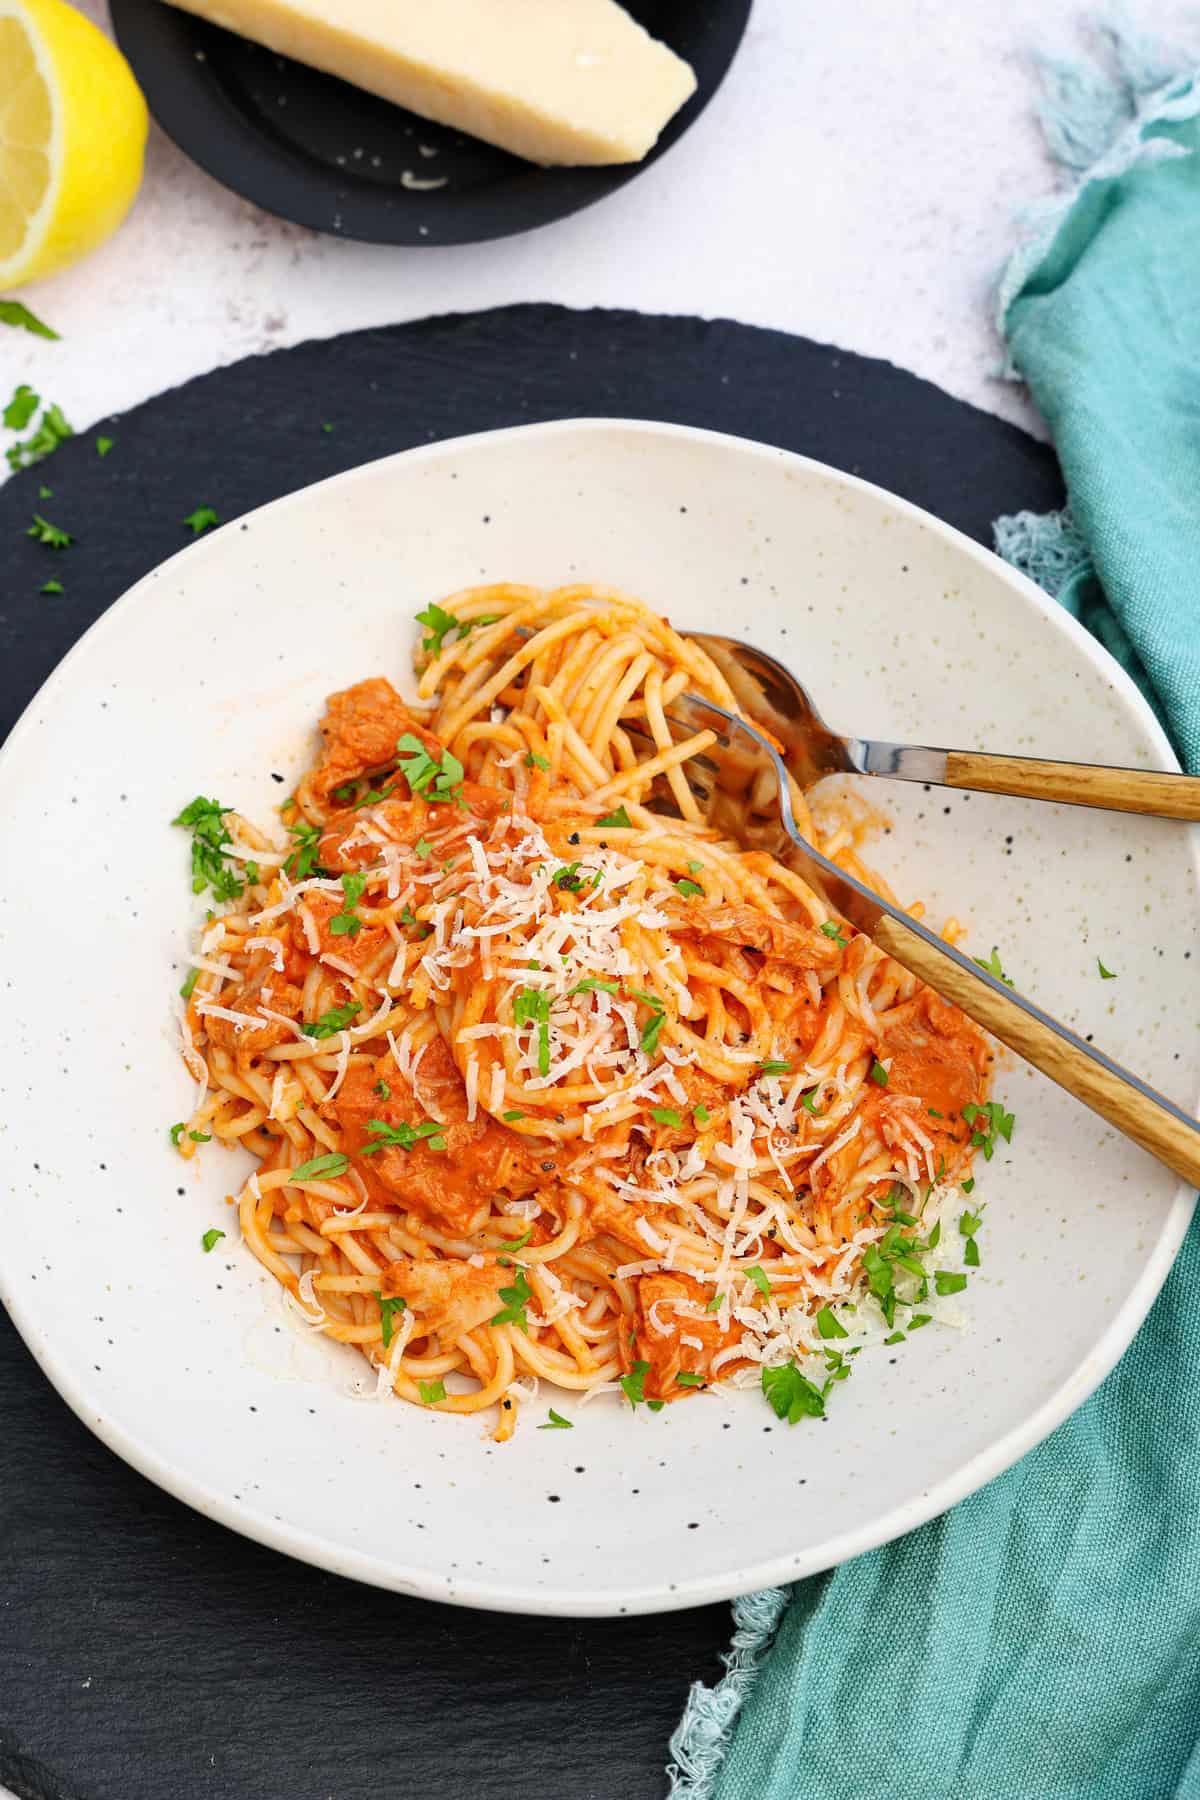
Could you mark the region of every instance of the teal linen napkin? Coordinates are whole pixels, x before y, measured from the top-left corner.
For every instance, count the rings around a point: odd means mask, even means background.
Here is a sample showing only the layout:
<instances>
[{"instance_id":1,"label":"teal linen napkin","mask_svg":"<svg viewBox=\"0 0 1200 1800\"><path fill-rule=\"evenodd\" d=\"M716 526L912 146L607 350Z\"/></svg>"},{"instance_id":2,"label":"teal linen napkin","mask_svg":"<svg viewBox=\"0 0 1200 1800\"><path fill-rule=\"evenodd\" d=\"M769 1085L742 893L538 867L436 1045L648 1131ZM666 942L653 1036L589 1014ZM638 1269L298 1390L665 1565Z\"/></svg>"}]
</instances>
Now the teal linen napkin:
<instances>
[{"instance_id":1,"label":"teal linen napkin","mask_svg":"<svg viewBox=\"0 0 1200 1800\"><path fill-rule=\"evenodd\" d=\"M1011 1471L927 1526L822 1578L739 1601L726 1679L713 1691L697 1685L673 1742L672 1794L686 1800L1200 1800L1200 1219L1134 1345L1090 1401ZM1009 268L1001 314L1014 368L1027 382L1052 432L1068 484L1070 512L1048 518L1024 514L997 522L997 548L1045 585L1108 646L1155 702L1188 768L1200 772L1200 154L1200 75L1170 81L1142 51L1114 35L1117 81L1056 64L1047 124L1053 147L1083 177Z\"/></svg>"}]
</instances>

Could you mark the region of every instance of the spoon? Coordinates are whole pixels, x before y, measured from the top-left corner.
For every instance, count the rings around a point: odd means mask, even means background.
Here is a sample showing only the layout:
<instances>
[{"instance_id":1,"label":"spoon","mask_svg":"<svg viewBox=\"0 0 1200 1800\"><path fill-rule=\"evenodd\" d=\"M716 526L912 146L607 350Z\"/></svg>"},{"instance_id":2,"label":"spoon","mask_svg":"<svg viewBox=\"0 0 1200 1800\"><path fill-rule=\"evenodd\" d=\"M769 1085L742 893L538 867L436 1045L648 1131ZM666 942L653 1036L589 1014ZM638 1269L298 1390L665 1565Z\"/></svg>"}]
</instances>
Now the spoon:
<instances>
[{"instance_id":1,"label":"spoon","mask_svg":"<svg viewBox=\"0 0 1200 1800\"><path fill-rule=\"evenodd\" d=\"M803 791L832 773L856 773L1175 819L1200 820L1200 778L1180 774L891 743L836 734L823 722L810 695L788 668L769 655L739 641L718 634L686 633L718 666L736 696L741 710L762 723L781 746L788 770Z\"/></svg>"},{"instance_id":2,"label":"spoon","mask_svg":"<svg viewBox=\"0 0 1200 1800\"><path fill-rule=\"evenodd\" d=\"M714 739L688 762L688 781L711 824L746 847L766 850L803 878L818 895L887 954L1056 1083L1191 1184L1200 1186L1200 1123L925 927L822 856L799 834L792 809L788 764L762 733L714 703L685 692L672 702L667 721L678 742L704 731ZM653 792L655 805L674 806L665 783Z\"/></svg>"}]
</instances>

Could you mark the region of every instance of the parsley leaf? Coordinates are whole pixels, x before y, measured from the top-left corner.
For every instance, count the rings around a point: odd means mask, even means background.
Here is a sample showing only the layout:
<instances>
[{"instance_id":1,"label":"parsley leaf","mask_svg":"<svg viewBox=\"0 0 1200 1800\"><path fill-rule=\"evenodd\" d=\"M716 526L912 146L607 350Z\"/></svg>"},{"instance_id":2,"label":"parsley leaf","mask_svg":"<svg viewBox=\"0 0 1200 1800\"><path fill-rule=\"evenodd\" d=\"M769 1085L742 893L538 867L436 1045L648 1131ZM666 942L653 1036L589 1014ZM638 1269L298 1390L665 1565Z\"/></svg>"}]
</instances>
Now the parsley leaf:
<instances>
[{"instance_id":1,"label":"parsley leaf","mask_svg":"<svg viewBox=\"0 0 1200 1800\"><path fill-rule=\"evenodd\" d=\"M362 928L363 922L354 911L367 884L367 876L361 873L345 873L340 876L344 899L341 911L330 918L329 929L332 936L355 936Z\"/></svg>"},{"instance_id":2,"label":"parsley leaf","mask_svg":"<svg viewBox=\"0 0 1200 1800\"><path fill-rule=\"evenodd\" d=\"M1100 958L1096 958L1099 972L1101 979L1110 980L1116 978L1116 972L1107 969Z\"/></svg>"},{"instance_id":3,"label":"parsley leaf","mask_svg":"<svg viewBox=\"0 0 1200 1800\"><path fill-rule=\"evenodd\" d=\"M27 308L23 303L9 299L0 299L0 324L16 328L21 328L33 334L49 339L58 340L60 335L49 327Z\"/></svg>"},{"instance_id":4,"label":"parsley leaf","mask_svg":"<svg viewBox=\"0 0 1200 1800\"><path fill-rule=\"evenodd\" d=\"M928 1325L932 1319L932 1315L925 1313L914 1313L910 1318L908 1322L908 1327L910 1332Z\"/></svg>"},{"instance_id":5,"label":"parsley leaf","mask_svg":"<svg viewBox=\"0 0 1200 1800\"><path fill-rule=\"evenodd\" d=\"M202 1246L205 1253L210 1253L218 1241L227 1236L223 1230L212 1228L204 1233L201 1240Z\"/></svg>"},{"instance_id":6,"label":"parsley leaf","mask_svg":"<svg viewBox=\"0 0 1200 1800\"><path fill-rule=\"evenodd\" d=\"M459 622L455 615L434 602L415 615L416 622L427 627L430 634L422 640L422 653L431 658L440 655L445 637L452 631L459 628Z\"/></svg>"},{"instance_id":7,"label":"parsley leaf","mask_svg":"<svg viewBox=\"0 0 1200 1800\"><path fill-rule=\"evenodd\" d=\"M567 1419L551 1407L548 1412L548 1417L546 1422L536 1428L540 1429L568 1429L573 1428L573 1422Z\"/></svg>"},{"instance_id":8,"label":"parsley leaf","mask_svg":"<svg viewBox=\"0 0 1200 1800\"><path fill-rule=\"evenodd\" d=\"M499 1289L499 1296L506 1303L503 1309L490 1320L491 1325L514 1324L524 1333L528 1333L527 1307L533 1295L523 1268L518 1267L512 1286Z\"/></svg>"},{"instance_id":9,"label":"parsley leaf","mask_svg":"<svg viewBox=\"0 0 1200 1800\"><path fill-rule=\"evenodd\" d=\"M322 833L320 828L306 820L302 819L289 827L294 847L284 864L285 871L297 882L307 879L318 873L316 859Z\"/></svg>"},{"instance_id":10,"label":"parsley leaf","mask_svg":"<svg viewBox=\"0 0 1200 1800\"><path fill-rule=\"evenodd\" d=\"M819 1335L822 1339L827 1340L847 1337L849 1334L836 1317L830 1307L826 1305L820 1309L816 1315L816 1322Z\"/></svg>"},{"instance_id":11,"label":"parsley leaf","mask_svg":"<svg viewBox=\"0 0 1200 1800\"><path fill-rule=\"evenodd\" d=\"M791 1069L790 1061L779 1059L770 1059L763 1062L760 1069L760 1074L766 1076L776 1076L789 1073Z\"/></svg>"},{"instance_id":12,"label":"parsley leaf","mask_svg":"<svg viewBox=\"0 0 1200 1800\"><path fill-rule=\"evenodd\" d=\"M207 530L217 526L220 522L218 515L210 506L200 506L180 522L184 525L190 527L194 536L199 535Z\"/></svg>"},{"instance_id":13,"label":"parsley leaf","mask_svg":"<svg viewBox=\"0 0 1200 1800\"><path fill-rule=\"evenodd\" d=\"M968 1194L972 1193L975 1185L975 1179L972 1177L960 1182L961 1192Z\"/></svg>"},{"instance_id":14,"label":"parsley leaf","mask_svg":"<svg viewBox=\"0 0 1200 1800\"><path fill-rule=\"evenodd\" d=\"M70 534L35 513L32 517L34 522L27 529L26 535L33 537L39 543L53 549L60 549L70 546L73 541Z\"/></svg>"},{"instance_id":15,"label":"parsley leaf","mask_svg":"<svg viewBox=\"0 0 1200 1800\"><path fill-rule=\"evenodd\" d=\"M968 1211L964 1211L959 1220L959 1231L965 1238L972 1238L975 1234L982 1222L982 1215L974 1214Z\"/></svg>"},{"instance_id":16,"label":"parsley leaf","mask_svg":"<svg viewBox=\"0 0 1200 1800\"><path fill-rule=\"evenodd\" d=\"M537 768L548 773L551 766L550 761L539 753L530 751L524 756L524 766L531 769Z\"/></svg>"},{"instance_id":17,"label":"parsley leaf","mask_svg":"<svg viewBox=\"0 0 1200 1800\"><path fill-rule=\"evenodd\" d=\"M418 1384L422 1403L426 1405L431 1405L446 1399L446 1390L442 1379L432 1381L421 1380Z\"/></svg>"},{"instance_id":18,"label":"parsley leaf","mask_svg":"<svg viewBox=\"0 0 1200 1800\"><path fill-rule=\"evenodd\" d=\"M189 830L192 834L191 861L193 894L201 894L208 886L217 900L226 901L240 896L244 890L244 883L236 868L226 860L225 849L232 841L224 819L230 809L215 801L198 795L172 821L173 825Z\"/></svg>"},{"instance_id":19,"label":"parsley leaf","mask_svg":"<svg viewBox=\"0 0 1200 1800\"><path fill-rule=\"evenodd\" d=\"M39 591L43 594L50 595L62 595L65 591L63 584L55 579L51 579L44 583Z\"/></svg>"},{"instance_id":20,"label":"parsley leaf","mask_svg":"<svg viewBox=\"0 0 1200 1800\"><path fill-rule=\"evenodd\" d=\"M848 946L850 940L842 934L841 922L831 919L823 922L819 928L822 933L844 947Z\"/></svg>"},{"instance_id":21,"label":"parsley leaf","mask_svg":"<svg viewBox=\"0 0 1200 1800\"><path fill-rule=\"evenodd\" d=\"M380 1290L373 1290L374 1296L379 1300L381 1320L381 1338L385 1351L389 1348L395 1331L394 1314L406 1311L406 1300L402 1297L385 1297Z\"/></svg>"},{"instance_id":22,"label":"parsley leaf","mask_svg":"<svg viewBox=\"0 0 1200 1800\"><path fill-rule=\"evenodd\" d=\"M632 822L623 803L613 812L599 819L595 823L598 828L610 828L633 829Z\"/></svg>"},{"instance_id":23,"label":"parsley leaf","mask_svg":"<svg viewBox=\"0 0 1200 1800\"><path fill-rule=\"evenodd\" d=\"M518 992L513 1004L514 1025L519 1029L522 1025L533 1024L537 1025L538 1069L540 1076L548 1076L550 1065L549 1022L550 999L548 995L542 990L526 986Z\"/></svg>"},{"instance_id":24,"label":"parsley leaf","mask_svg":"<svg viewBox=\"0 0 1200 1800\"><path fill-rule=\"evenodd\" d=\"M745 1272L754 1285L764 1297L769 1297L771 1293L770 1281L761 1266L755 1265L746 1270Z\"/></svg>"},{"instance_id":25,"label":"parsley leaf","mask_svg":"<svg viewBox=\"0 0 1200 1800\"><path fill-rule=\"evenodd\" d=\"M561 867L554 872L552 880L554 886L568 892L577 892L585 885L584 878L577 873L581 865L577 859L569 865Z\"/></svg>"},{"instance_id":26,"label":"parsley leaf","mask_svg":"<svg viewBox=\"0 0 1200 1800\"><path fill-rule=\"evenodd\" d=\"M292 1170L291 1180L313 1180L336 1177L345 1173L349 1166L349 1159L344 1153L336 1152L322 1155L307 1161Z\"/></svg>"},{"instance_id":27,"label":"parsley leaf","mask_svg":"<svg viewBox=\"0 0 1200 1800\"><path fill-rule=\"evenodd\" d=\"M705 1383L704 1376L690 1371L680 1371L675 1378L675 1384L682 1387L690 1388L703 1387Z\"/></svg>"},{"instance_id":28,"label":"parsley leaf","mask_svg":"<svg viewBox=\"0 0 1200 1800\"><path fill-rule=\"evenodd\" d=\"M521 1110L513 1110L503 1113L501 1116L503 1122L510 1123L523 1119L526 1115Z\"/></svg>"},{"instance_id":29,"label":"parsley leaf","mask_svg":"<svg viewBox=\"0 0 1200 1800\"><path fill-rule=\"evenodd\" d=\"M814 1118L824 1117L824 1109L818 1111L816 1104L816 1098L821 1089L815 1088L801 1095L799 1104Z\"/></svg>"},{"instance_id":30,"label":"parsley leaf","mask_svg":"<svg viewBox=\"0 0 1200 1800\"><path fill-rule=\"evenodd\" d=\"M193 967L189 972L179 990L181 997L189 1000L194 990L200 973L198 968Z\"/></svg>"},{"instance_id":31,"label":"parsley leaf","mask_svg":"<svg viewBox=\"0 0 1200 1800\"><path fill-rule=\"evenodd\" d=\"M977 1239L972 1235L967 1241L964 1247L964 1264L969 1267L980 1267L980 1253Z\"/></svg>"},{"instance_id":32,"label":"parsley leaf","mask_svg":"<svg viewBox=\"0 0 1200 1800\"><path fill-rule=\"evenodd\" d=\"M193 1129L188 1132L189 1139L197 1143L204 1143L212 1141L212 1134L207 1134Z\"/></svg>"},{"instance_id":33,"label":"parsley leaf","mask_svg":"<svg viewBox=\"0 0 1200 1800\"><path fill-rule=\"evenodd\" d=\"M15 390L12 397L3 411L3 424L8 429L18 431L24 430L40 403L40 396L26 384L19 384Z\"/></svg>"},{"instance_id":34,"label":"parsley leaf","mask_svg":"<svg viewBox=\"0 0 1200 1800\"><path fill-rule=\"evenodd\" d=\"M681 1116L677 1110L669 1107L650 1108L650 1116L658 1124L679 1130L682 1124Z\"/></svg>"},{"instance_id":35,"label":"parsley leaf","mask_svg":"<svg viewBox=\"0 0 1200 1800\"><path fill-rule=\"evenodd\" d=\"M368 1120L367 1131L373 1141L361 1148L361 1156L369 1156L386 1147L396 1147L409 1152L420 1142L426 1140L431 1151L446 1151L445 1126L435 1120L426 1120L415 1126L404 1120L394 1127L381 1119Z\"/></svg>"},{"instance_id":36,"label":"parsley leaf","mask_svg":"<svg viewBox=\"0 0 1200 1800\"><path fill-rule=\"evenodd\" d=\"M781 1365L763 1367L761 1375L762 1392L779 1419L794 1425L802 1417L823 1417L825 1412L824 1397L819 1389L800 1372L793 1360Z\"/></svg>"},{"instance_id":37,"label":"parsley leaf","mask_svg":"<svg viewBox=\"0 0 1200 1800\"><path fill-rule=\"evenodd\" d=\"M874 1059L869 1074L870 1080L881 1087L887 1087L889 1078L888 1072L879 1060Z\"/></svg>"},{"instance_id":38,"label":"parsley leaf","mask_svg":"<svg viewBox=\"0 0 1200 1800\"><path fill-rule=\"evenodd\" d=\"M894 1331L882 1341L886 1347L905 1341L906 1334L902 1331Z\"/></svg>"},{"instance_id":39,"label":"parsley leaf","mask_svg":"<svg viewBox=\"0 0 1200 1800\"><path fill-rule=\"evenodd\" d=\"M5 453L10 466L14 471L37 463L55 451L61 442L74 435L73 430L59 406L52 404L45 407L35 432L26 442L10 446Z\"/></svg>"},{"instance_id":40,"label":"parsley leaf","mask_svg":"<svg viewBox=\"0 0 1200 1800\"><path fill-rule=\"evenodd\" d=\"M185 1123L181 1121L171 1126L169 1132L172 1144L178 1146L185 1130Z\"/></svg>"},{"instance_id":41,"label":"parsley leaf","mask_svg":"<svg viewBox=\"0 0 1200 1800\"><path fill-rule=\"evenodd\" d=\"M312 1038L321 1040L330 1038L348 1027L354 1018L361 1010L361 1003L351 1002L339 1007L328 1009L318 1020L305 1022L300 1026L304 1034Z\"/></svg>"},{"instance_id":42,"label":"parsley leaf","mask_svg":"<svg viewBox=\"0 0 1200 1800\"><path fill-rule=\"evenodd\" d=\"M935 1290L939 1296L950 1295L961 1291L967 1286L968 1278L965 1274L940 1269L935 1272Z\"/></svg>"},{"instance_id":43,"label":"parsley leaf","mask_svg":"<svg viewBox=\"0 0 1200 1800\"><path fill-rule=\"evenodd\" d=\"M705 1310L708 1313L715 1313L719 1311L725 1297L723 1293L715 1293L707 1304Z\"/></svg>"},{"instance_id":44,"label":"parsley leaf","mask_svg":"<svg viewBox=\"0 0 1200 1800\"><path fill-rule=\"evenodd\" d=\"M693 1111L693 1116L694 1120L697 1124L702 1126L710 1122L711 1114L708 1108L702 1103L696 1105Z\"/></svg>"},{"instance_id":45,"label":"parsley leaf","mask_svg":"<svg viewBox=\"0 0 1200 1800\"><path fill-rule=\"evenodd\" d=\"M676 890L682 898L697 895L703 897L704 891L702 886L689 878L685 877L678 879L675 883Z\"/></svg>"},{"instance_id":46,"label":"parsley leaf","mask_svg":"<svg viewBox=\"0 0 1200 1800\"><path fill-rule=\"evenodd\" d=\"M102 459L106 457L114 446L114 440L105 436L98 436L95 445L98 456Z\"/></svg>"},{"instance_id":47,"label":"parsley leaf","mask_svg":"<svg viewBox=\"0 0 1200 1800\"><path fill-rule=\"evenodd\" d=\"M428 859L432 851L432 846L428 839L421 837L417 841L413 847L414 855L423 860Z\"/></svg>"},{"instance_id":48,"label":"parsley leaf","mask_svg":"<svg viewBox=\"0 0 1200 1800\"><path fill-rule=\"evenodd\" d=\"M461 790L465 772L462 763L448 750L442 752L440 760L435 760L422 741L412 733L406 733L397 741L397 751L403 775L414 795L423 794L433 804L461 803Z\"/></svg>"},{"instance_id":49,"label":"parsley leaf","mask_svg":"<svg viewBox=\"0 0 1200 1800\"><path fill-rule=\"evenodd\" d=\"M621 1377L619 1383L632 1408L645 1401L644 1383L651 1366L648 1361L639 1360L634 1362L631 1372Z\"/></svg>"},{"instance_id":50,"label":"parsley leaf","mask_svg":"<svg viewBox=\"0 0 1200 1800\"><path fill-rule=\"evenodd\" d=\"M1015 985L1004 971L999 958L997 946L993 946L991 956L987 959L973 957L974 961L979 967L1011 988Z\"/></svg>"},{"instance_id":51,"label":"parsley leaf","mask_svg":"<svg viewBox=\"0 0 1200 1800\"><path fill-rule=\"evenodd\" d=\"M611 995L618 993L620 987L617 982L598 977L590 977L582 980L573 987L568 993L568 998L582 993L601 991Z\"/></svg>"}]
</instances>

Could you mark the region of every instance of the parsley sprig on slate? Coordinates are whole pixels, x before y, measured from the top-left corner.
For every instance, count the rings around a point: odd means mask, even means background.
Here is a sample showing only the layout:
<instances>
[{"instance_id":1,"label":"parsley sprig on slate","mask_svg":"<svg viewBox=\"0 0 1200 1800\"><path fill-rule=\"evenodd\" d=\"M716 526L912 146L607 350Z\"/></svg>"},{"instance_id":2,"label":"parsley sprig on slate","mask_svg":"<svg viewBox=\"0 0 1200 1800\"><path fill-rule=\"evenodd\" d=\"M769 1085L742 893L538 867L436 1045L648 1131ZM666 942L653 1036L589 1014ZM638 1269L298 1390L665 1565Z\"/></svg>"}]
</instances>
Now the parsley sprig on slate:
<instances>
[{"instance_id":1,"label":"parsley sprig on slate","mask_svg":"<svg viewBox=\"0 0 1200 1800\"><path fill-rule=\"evenodd\" d=\"M33 538L39 543L51 549L59 550L71 546L73 539L69 533L35 513L32 517L32 523L27 529L26 534Z\"/></svg>"},{"instance_id":2,"label":"parsley sprig on slate","mask_svg":"<svg viewBox=\"0 0 1200 1800\"><path fill-rule=\"evenodd\" d=\"M39 462L56 450L60 443L75 434L58 404L46 405L33 435L23 442L7 447L6 458L14 472ZM39 402L39 397L26 386L17 389L4 415L5 424L10 424L10 417L19 422L11 424L12 429L24 429Z\"/></svg>"}]
</instances>

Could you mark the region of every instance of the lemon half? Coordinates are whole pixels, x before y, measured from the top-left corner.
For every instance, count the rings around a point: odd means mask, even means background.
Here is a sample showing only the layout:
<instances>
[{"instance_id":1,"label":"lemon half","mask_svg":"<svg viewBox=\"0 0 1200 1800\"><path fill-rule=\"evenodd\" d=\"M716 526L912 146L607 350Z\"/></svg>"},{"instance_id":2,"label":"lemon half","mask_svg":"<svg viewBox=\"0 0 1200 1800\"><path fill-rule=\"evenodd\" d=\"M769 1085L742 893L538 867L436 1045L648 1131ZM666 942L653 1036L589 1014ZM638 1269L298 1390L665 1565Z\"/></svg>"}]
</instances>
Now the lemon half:
<instances>
[{"instance_id":1,"label":"lemon half","mask_svg":"<svg viewBox=\"0 0 1200 1800\"><path fill-rule=\"evenodd\" d=\"M130 207L140 184L148 120L145 103L125 60L100 30L63 0L0 0L0 290L51 274L91 251L117 227Z\"/></svg>"}]
</instances>

